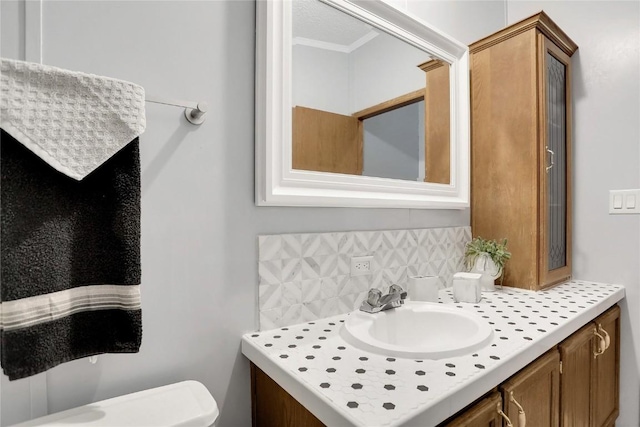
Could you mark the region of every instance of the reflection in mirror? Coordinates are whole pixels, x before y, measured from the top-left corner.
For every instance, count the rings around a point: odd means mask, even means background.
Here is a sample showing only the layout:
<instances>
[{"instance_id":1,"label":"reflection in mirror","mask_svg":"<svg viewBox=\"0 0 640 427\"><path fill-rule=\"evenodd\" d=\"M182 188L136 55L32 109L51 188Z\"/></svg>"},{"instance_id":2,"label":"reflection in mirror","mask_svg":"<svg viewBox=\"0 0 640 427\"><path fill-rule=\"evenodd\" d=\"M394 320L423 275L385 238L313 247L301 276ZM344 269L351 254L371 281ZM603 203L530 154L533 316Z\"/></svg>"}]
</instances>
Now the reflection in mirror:
<instances>
[{"instance_id":1,"label":"reflection in mirror","mask_svg":"<svg viewBox=\"0 0 640 427\"><path fill-rule=\"evenodd\" d=\"M449 64L436 59L423 50L317 0L297 0L292 3L293 40L292 53L293 60L292 97L293 103L292 128L292 161L293 169L450 184L450 101Z\"/></svg>"},{"instance_id":2,"label":"reflection in mirror","mask_svg":"<svg viewBox=\"0 0 640 427\"><path fill-rule=\"evenodd\" d=\"M327 19L315 9L308 9L306 21L292 9L312 0L260 0L256 4L256 205L261 206L322 206L376 208L463 209L469 207L469 55L467 46L437 30L429 24L382 0L318 0L312 2L335 14ZM356 20L359 35L347 44L334 38L318 42L311 21L321 22L320 29L337 38L352 30L343 20ZM364 134L376 136L378 145L396 142L406 135L409 141L425 139L423 143L409 143L395 147L385 145L386 152L369 154ZM408 67L398 67L403 61L400 53L413 50ZM440 70L446 77L442 83L432 83L430 76ZM395 124L387 125L384 113L389 113ZM414 125L406 124L408 117L417 117ZM442 180L436 177L437 167L441 170ZM391 133L388 127L394 127L401 133ZM384 50L382 46L395 44L393 48ZM406 70L407 74L396 74L399 69ZM396 178L374 176L385 174Z\"/></svg>"}]
</instances>

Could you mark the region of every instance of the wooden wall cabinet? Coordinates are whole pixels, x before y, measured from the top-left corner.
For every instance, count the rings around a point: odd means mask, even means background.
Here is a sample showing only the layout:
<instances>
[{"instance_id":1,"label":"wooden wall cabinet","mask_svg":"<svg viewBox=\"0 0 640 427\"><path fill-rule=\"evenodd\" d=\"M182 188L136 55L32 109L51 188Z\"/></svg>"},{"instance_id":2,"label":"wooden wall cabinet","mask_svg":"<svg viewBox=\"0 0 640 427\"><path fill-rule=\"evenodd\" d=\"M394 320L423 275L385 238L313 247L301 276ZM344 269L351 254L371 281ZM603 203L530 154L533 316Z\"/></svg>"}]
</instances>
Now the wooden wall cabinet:
<instances>
[{"instance_id":1,"label":"wooden wall cabinet","mask_svg":"<svg viewBox=\"0 0 640 427\"><path fill-rule=\"evenodd\" d=\"M292 112L293 127L292 134L292 165L294 169L357 175L361 175L363 168L363 148L362 123L358 118L299 106L295 106Z\"/></svg>"},{"instance_id":2,"label":"wooden wall cabinet","mask_svg":"<svg viewBox=\"0 0 640 427\"><path fill-rule=\"evenodd\" d=\"M613 426L619 413L619 364L620 308L615 306L571 336L559 346L562 360L561 391L561 426L566 427L598 427Z\"/></svg>"},{"instance_id":3,"label":"wooden wall cabinet","mask_svg":"<svg viewBox=\"0 0 640 427\"><path fill-rule=\"evenodd\" d=\"M418 66L425 72L426 77L425 96L425 182L448 184L451 182L450 171L450 116L450 69L448 64L440 60L431 60Z\"/></svg>"},{"instance_id":4,"label":"wooden wall cabinet","mask_svg":"<svg viewBox=\"0 0 640 427\"><path fill-rule=\"evenodd\" d=\"M473 236L495 239L507 238L512 257L506 266L503 285L538 290L569 279L571 275L571 56L578 47L543 11L533 16L470 45L471 111L471 223Z\"/></svg>"}]
</instances>

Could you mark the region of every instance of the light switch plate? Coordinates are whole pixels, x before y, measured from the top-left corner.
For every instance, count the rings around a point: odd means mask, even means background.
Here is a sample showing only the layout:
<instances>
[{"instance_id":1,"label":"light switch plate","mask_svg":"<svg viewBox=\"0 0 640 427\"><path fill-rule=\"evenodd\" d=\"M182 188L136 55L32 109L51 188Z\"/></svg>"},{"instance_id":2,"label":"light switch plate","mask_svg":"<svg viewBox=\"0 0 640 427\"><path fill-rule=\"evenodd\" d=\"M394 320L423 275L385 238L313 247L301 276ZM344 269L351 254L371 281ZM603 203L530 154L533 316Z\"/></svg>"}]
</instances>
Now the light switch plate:
<instances>
[{"instance_id":1,"label":"light switch plate","mask_svg":"<svg viewBox=\"0 0 640 427\"><path fill-rule=\"evenodd\" d=\"M627 190L610 190L609 195L609 214L640 214L640 189L629 189Z\"/></svg>"}]
</instances>

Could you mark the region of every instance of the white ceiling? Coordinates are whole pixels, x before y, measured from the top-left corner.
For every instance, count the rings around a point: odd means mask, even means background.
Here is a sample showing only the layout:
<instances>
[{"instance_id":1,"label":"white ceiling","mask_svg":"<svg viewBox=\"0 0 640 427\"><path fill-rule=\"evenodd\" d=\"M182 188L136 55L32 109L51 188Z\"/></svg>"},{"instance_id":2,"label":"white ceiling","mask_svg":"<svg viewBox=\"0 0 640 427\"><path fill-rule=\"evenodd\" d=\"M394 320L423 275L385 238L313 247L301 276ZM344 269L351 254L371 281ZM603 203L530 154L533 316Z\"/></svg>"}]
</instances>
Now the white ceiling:
<instances>
[{"instance_id":1,"label":"white ceiling","mask_svg":"<svg viewBox=\"0 0 640 427\"><path fill-rule=\"evenodd\" d=\"M327 48L348 52L365 43L377 34L373 27L347 14L337 10L317 0L292 0L293 16L293 31L294 43L315 45L319 48L323 45Z\"/></svg>"}]
</instances>

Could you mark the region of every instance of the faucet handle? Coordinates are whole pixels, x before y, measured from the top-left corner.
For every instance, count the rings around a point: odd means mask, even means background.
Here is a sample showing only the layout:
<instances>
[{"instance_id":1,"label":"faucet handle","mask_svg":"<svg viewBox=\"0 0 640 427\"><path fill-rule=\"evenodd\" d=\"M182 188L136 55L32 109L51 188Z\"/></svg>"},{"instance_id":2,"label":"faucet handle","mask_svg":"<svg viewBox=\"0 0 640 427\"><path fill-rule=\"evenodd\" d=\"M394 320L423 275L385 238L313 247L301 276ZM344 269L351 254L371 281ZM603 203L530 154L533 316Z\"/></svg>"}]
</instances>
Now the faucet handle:
<instances>
[{"instance_id":1,"label":"faucet handle","mask_svg":"<svg viewBox=\"0 0 640 427\"><path fill-rule=\"evenodd\" d=\"M400 293L404 292L403 288L399 285L395 284L392 284L389 288L388 294L396 293Z\"/></svg>"},{"instance_id":2,"label":"faucet handle","mask_svg":"<svg viewBox=\"0 0 640 427\"><path fill-rule=\"evenodd\" d=\"M382 296L382 292L378 289L377 288L373 288L368 291L367 299L366 301L370 306L375 307L378 305L379 301Z\"/></svg>"},{"instance_id":3,"label":"faucet handle","mask_svg":"<svg viewBox=\"0 0 640 427\"><path fill-rule=\"evenodd\" d=\"M403 300L407 298L407 293L400 285L394 284L390 286L389 290L389 294L400 294L401 302L401 303L405 302Z\"/></svg>"}]
</instances>

